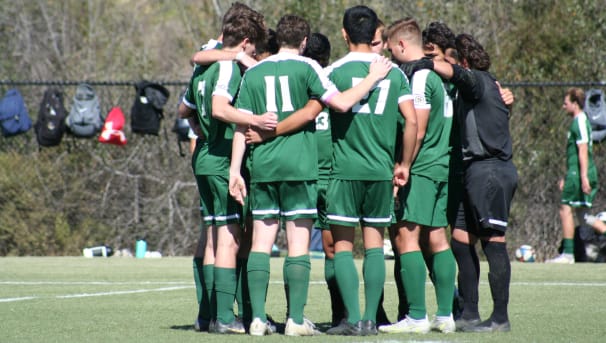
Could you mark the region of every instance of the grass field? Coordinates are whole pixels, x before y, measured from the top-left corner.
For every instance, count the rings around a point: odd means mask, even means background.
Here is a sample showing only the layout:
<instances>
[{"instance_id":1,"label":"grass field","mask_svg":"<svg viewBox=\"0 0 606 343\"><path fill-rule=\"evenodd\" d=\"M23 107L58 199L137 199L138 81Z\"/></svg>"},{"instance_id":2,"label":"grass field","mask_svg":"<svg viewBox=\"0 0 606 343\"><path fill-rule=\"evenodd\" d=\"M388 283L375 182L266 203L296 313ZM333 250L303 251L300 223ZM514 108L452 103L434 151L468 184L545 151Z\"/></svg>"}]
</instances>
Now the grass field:
<instances>
[{"instance_id":1,"label":"grass field","mask_svg":"<svg viewBox=\"0 0 606 343\"><path fill-rule=\"evenodd\" d=\"M446 335L435 333L424 335L386 335L359 338L327 336L292 338L277 334L261 338L246 336L221 336L193 331L192 324L197 311L191 258L134 259L130 258L8 258L0 258L0 342L247 342L251 340L269 342L293 341L324 342L554 342L606 342L606 264L547 265L540 263L512 263L512 278L510 302L510 318L512 329L511 333L488 334L458 333ZM305 315L325 330L330 320L330 304L323 276L323 259L312 259L312 279ZM285 304L282 285L282 258L273 258L271 279L267 308L270 315L279 322L284 322ZM392 320L396 313L397 299L392 273L393 261L387 260L388 275L385 290L385 307ZM483 269L480 292L480 310L483 317L488 316L491 309L489 289L486 279L487 265L483 264ZM436 311L433 287L427 284L428 311L430 315Z\"/></svg>"}]
</instances>

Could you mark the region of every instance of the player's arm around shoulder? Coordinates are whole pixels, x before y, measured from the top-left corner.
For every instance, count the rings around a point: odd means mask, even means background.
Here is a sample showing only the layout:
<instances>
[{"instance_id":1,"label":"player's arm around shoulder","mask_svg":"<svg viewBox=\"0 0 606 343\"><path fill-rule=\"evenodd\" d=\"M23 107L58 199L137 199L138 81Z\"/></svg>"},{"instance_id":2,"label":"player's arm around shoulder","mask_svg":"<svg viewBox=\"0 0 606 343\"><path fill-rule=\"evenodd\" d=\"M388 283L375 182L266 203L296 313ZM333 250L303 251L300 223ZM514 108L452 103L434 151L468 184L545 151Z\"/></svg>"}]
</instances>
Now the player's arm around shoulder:
<instances>
[{"instance_id":1,"label":"player's arm around shoulder","mask_svg":"<svg viewBox=\"0 0 606 343\"><path fill-rule=\"evenodd\" d=\"M366 96L376 85L380 81L384 79L391 70L393 66L392 62L383 56L379 56L371 62L368 75L359 83L355 86L343 92L338 92L327 100L327 104L336 111L344 113L349 111L352 107Z\"/></svg>"}]
</instances>

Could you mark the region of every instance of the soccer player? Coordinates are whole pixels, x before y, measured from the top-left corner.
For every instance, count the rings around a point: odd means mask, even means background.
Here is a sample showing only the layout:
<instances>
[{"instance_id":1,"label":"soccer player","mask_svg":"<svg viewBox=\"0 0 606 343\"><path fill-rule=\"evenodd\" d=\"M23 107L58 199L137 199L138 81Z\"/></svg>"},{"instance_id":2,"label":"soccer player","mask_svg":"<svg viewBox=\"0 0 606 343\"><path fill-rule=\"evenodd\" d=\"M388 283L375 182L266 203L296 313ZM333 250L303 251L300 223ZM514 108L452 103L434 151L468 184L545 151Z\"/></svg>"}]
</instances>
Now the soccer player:
<instances>
[{"instance_id":1,"label":"soccer player","mask_svg":"<svg viewBox=\"0 0 606 343\"><path fill-rule=\"evenodd\" d=\"M411 79L411 85L418 126L416 159L412 167L408 184L398 192L398 201L400 205L396 212L396 245L401 268L401 279L395 282L401 282L405 290L409 311L405 318L394 324L379 327L380 331L390 333L427 333L431 328L446 333L455 332L455 324L452 315L452 306L456 269L454 257L447 240L446 227L448 223L446 218L448 169L450 150L450 133L453 115L453 103L449 93L451 86L443 81L435 72L427 69L415 71ZM420 28L414 18L395 21L388 29L388 46L394 59L401 63L413 62L424 57L422 37ZM420 243L421 235L427 235L428 252L432 255L430 269L433 276L438 306L436 315L430 324L427 318L425 299L425 264Z\"/></svg>"},{"instance_id":2,"label":"soccer player","mask_svg":"<svg viewBox=\"0 0 606 343\"><path fill-rule=\"evenodd\" d=\"M416 142L417 128L416 118L407 77L398 69L394 68L365 98L346 113L331 110L333 149L332 171L327 192L328 205L327 216L335 242L335 254L334 259L336 278L348 315L346 321L328 330L327 334L342 335L377 335L376 316L385 279L385 266L383 252L383 240L384 228L390 225L394 178L401 186L407 182ZM378 55L372 52L371 44L377 28L378 18L373 10L365 6L356 6L346 10L343 19L343 35L350 51L347 55L329 66L329 77L339 89L346 89L357 83L365 75L369 63ZM355 229L361 223L365 252L363 270L366 304L364 314L361 314L359 300L359 281L352 254ZM406 121L403 137L403 155L399 165L395 165L394 159L396 136L403 133L396 131L399 116L404 116Z\"/></svg>"},{"instance_id":3,"label":"soccer player","mask_svg":"<svg viewBox=\"0 0 606 343\"><path fill-rule=\"evenodd\" d=\"M490 65L490 57L479 43L469 34L461 34L456 37L456 44L461 66L441 61L423 60L425 67L433 69L444 78L448 79L456 86L458 93L456 101L455 118L460 129L460 138L464 168L464 211L466 227L455 227L452 232L451 245L455 253L458 265L462 269L459 273L459 284L465 298L463 317L457 321L457 330L472 332L484 332L511 331L508 315L509 289L511 274L510 262L506 247L505 233L507 228L510 207L517 184L518 175L512 160L512 143L509 131L509 109L504 102L495 78L488 72ZM479 238L489 265L488 277L493 301L493 311L490 317L482 322L477 311L477 302L468 304L468 299L477 299L479 271L474 245ZM478 317L464 316L469 311Z\"/></svg>"},{"instance_id":4,"label":"soccer player","mask_svg":"<svg viewBox=\"0 0 606 343\"><path fill-rule=\"evenodd\" d=\"M251 176L250 199L254 222L253 227L253 242L248 264L248 277L253 317L249 333L258 336L272 333L266 321L265 299L269 276L269 257L279 226L279 218L286 221L288 255L284 261L288 288L289 317L286 323L285 334L293 336L313 335L318 333L313 324L303 317L303 309L306 302L310 268L309 254L309 243L310 231L317 213L316 206L317 195L316 182L318 177L317 154L313 122L303 122L303 126L292 131L289 135L279 136L251 148L249 157ZM251 113L275 112L280 120L286 120L295 111L304 107L310 98L320 99L329 106L345 111L362 99L375 84L384 77L391 67L384 58L376 62L368 75L359 85L341 94L325 76L320 66L313 60L300 56L310 35L309 24L302 18L292 15L286 15L281 18L276 28L277 38L280 48L279 53L262 61L247 71L243 79L237 104L238 109ZM238 126L234 135L230 176L230 192L241 203L247 192L240 171L245 148L245 138L246 126ZM297 159L296 164L291 160L295 155Z\"/></svg>"},{"instance_id":5,"label":"soccer player","mask_svg":"<svg viewBox=\"0 0 606 343\"><path fill-rule=\"evenodd\" d=\"M230 151L233 128L230 124L251 125L266 129L274 127L277 122L274 115L252 116L239 112L230 105L237 93L241 78L239 66L234 61L225 61L212 64L204 72L193 79L188 94L194 94L195 102L202 131L206 139L196 163L205 167L196 169L204 216L204 221L210 231L208 239L216 242L214 254L205 254L205 259L214 257L214 295L216 299L216 321L213 332L220 333L245 333L241 322L235 320L233 313L233 305L236 289L236 255L239 247L241 210L236 202L229 196L228 181ZM255 43L264 40L265 27L245 16L240 16L233 19L223 27L223 50L230 52L242 51L251 56L255 50Z\"/></svg>"},{"instance_id":6,"label":"soccer player","mask_svg":"<svg viewBox=\"0 0 606 343\"><path fill-rule=\"evenodd\" d=\"M568 134L566 156L567 173L564 179L559 180L559 187L562 193L559 213L562 224L563 233L562 246L562 253L555 258L547 260L546 263L574 264L574 228L573 208L580 223L586 223L591 226L596 222L603 223L595 218L589 218L588 211L598 190L598 182L597 171L593 159L593 149L591 137L591 125L583 109L585 102L585 96L583 90L578 88L567 89L564 99L563 108L567 114L573 118Z\"/></svg>"}]
</instances>

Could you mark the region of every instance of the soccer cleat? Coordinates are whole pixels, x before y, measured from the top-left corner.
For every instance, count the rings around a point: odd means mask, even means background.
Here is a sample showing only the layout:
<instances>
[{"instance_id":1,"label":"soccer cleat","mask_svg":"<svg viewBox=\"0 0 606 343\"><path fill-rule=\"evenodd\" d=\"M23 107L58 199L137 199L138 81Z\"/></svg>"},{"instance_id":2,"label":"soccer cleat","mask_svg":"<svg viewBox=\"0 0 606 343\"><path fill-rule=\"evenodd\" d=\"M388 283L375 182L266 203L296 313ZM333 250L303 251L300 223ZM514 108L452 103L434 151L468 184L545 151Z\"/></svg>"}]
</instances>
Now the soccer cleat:
<instances>
[{"instance_id":1,"label":"soccer cleat","mask_svg":"<svg viewBox=\"0 0 606 343\"><path fill-rule=\"evenodd\" d=\"M326 333L329 335L333 335L356 336L363 336L363 330L362 321L359 321L355 324L351 324L345 319L343 319L340 324L327 330Z\"/></svg>"},{"instance_id":2,"label":"soccer cleat","mask_svg":"<svg viewBox=\"0 0 606 343\"><path fill-rule=\"evenodd\" d=\"M196 318L196 319L194 323L194 330L198 332L209 331L210 321L205 319L200 318Z\"/></svg>"},{"instance_id":3,"label":"soccer cleat","mask_svg":"<svg viewBox=\"0 0 606 343\"><path fill-rule=\"evenodd\" d=\"M273 332L271 328L271 326L269 322L264 322L259 318L254 318L250 325L249 332L250 335L255 336L260 336L271 335Z\"/></svg>"},{"instance_id":4,"label":"soccer cleat","mask_svg":"<svg viewBox=\"0 0 606 343\"><path fill-rule=\"evenodd\" d=\"M419 319L413 319L407 315L404 319L396 323L391 325L387 325L379 326L379 331L385 333L414 333L425 334L430 331L430 324L427 318Z\"/></svg>"},{"instance_id":5,"label":"soccer cleat","mask_svg":"<svg viewBox=\"0 0 606 343\"><path fill-rule=\"evenodd\" d=\"M482 322L478 323L475 325L467 326L461 331L468 332L476 332L480 333L487 332L510 332L511 328L509 321L502 323L496 323L490 318Z\"/></svg>"},{"instance_id":6,"label":"soccer cleat","mask_svg":"<svg viewBox=\"0 0 606 343\"><path fill-rule=\"evenodd\" d=\"M456 330L456 326L452 314L448 316L434 316L430 324L431 330L438 331L444 333L454 333Z\"/></svg>"},{"instance_id":7,"label":"soccer cleat","mask_svg":"<svg viewBox=\"0 0 606 343\"><path fill-rule=\"evenodd\" d=\"M546 260L545 263L565 264L575 264L574 255L572 254L563 253L559 255L552 259Z\"/></svg>"},{"instance_id":8,"label":"soccer cleat","mask_svg":"<svg viewBox=\"0 0 606 343\"><path fill-rule=\"evenodd\" d=\"M362 336L378 335L378 333L377 326L375 322L371 320L362 320Z\"/></svg>"},{"instance_id":9,"label":"soccer cleat","mask_svg":"<svg viewBox=\"0 0 606 343\"><path fill-rule=\"evenodd\" d=\"M212 332L210 333L225 334L245 334L245 330L244 326L240 320L234 319L231 323L225 324L218 320L216 321Z\"/></svg>"},{"instance_id":10,"label":"soccer cleat","mask_svg":"<svg viewBox=\"0 0 606 343\"><path fill-rule=\"evenodd\" d=\"M455 322L456 330L459 331L465 331L467 327L475 326L481 322L481 318L466 319L460 318L462 319L457 319Z\"/></svg>"},{"instance_id":11,"label":"soccer cleat","mask_svg":"<svg viewBox=\"0 0 606 343\"><path fill-rule=\"evenodd\" d=\"M309 336L320 335L321 333L315 326L311 321L304 317L302 324L297 324L290 318L288 318L285 328L284 334L287 336Z\"/></svg>"}]
</instances>

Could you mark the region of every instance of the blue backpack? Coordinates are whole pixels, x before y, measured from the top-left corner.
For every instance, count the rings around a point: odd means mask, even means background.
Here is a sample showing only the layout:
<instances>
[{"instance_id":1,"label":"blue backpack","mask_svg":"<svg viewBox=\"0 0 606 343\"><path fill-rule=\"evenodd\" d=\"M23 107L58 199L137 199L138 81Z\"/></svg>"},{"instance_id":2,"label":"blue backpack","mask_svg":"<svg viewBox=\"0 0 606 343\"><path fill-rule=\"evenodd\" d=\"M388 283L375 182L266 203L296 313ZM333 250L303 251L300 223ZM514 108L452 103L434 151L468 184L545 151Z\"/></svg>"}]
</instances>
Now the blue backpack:
<instances>
[{"instance_id":1,"label":"blue backpack","mask_svg":"<svg viewBox=\"0 0 606 343\"><path fill-rule=\"evenodd\" d=\"M27 131L32 127L32 123L25 105L24 100L20 93L17 89L10 89L0 101L0 125L3 136L8 137L23 133Z\"/></svg>"}]
</instances>

